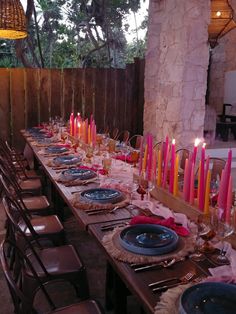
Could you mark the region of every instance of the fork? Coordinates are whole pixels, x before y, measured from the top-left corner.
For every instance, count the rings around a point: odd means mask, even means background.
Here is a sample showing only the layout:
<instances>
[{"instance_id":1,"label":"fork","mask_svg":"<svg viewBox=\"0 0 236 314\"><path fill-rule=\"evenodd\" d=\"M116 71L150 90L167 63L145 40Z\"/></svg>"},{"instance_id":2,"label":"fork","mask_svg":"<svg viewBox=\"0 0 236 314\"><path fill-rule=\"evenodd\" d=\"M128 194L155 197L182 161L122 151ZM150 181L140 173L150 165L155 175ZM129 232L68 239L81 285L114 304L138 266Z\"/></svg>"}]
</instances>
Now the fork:
<instances>
[{"instance_id":1,"label":"fork","mask_svg":"<svg viewBox=\"0 0 236 314\"><path fill-rule=\"evenodd\" d=\"M177 258L174 258L167 260L157 263L155 263L147 265L142 266L142 265L131 266L134 270L135 272L139 272L151 269L158 267L168 268L169 267L176 263L184 260L186 258L175 259Z\"/></svg>"},{"instance_id":2,"label":"fork","mask_svg":"<svg viewBox=\"0 0 236 314\"><path fill-rule=\"evenodd\" d=\"M178 286L179 285L185 284L191 280L195 275L195 272L192 272L190 271L182 277L179 278L175 277L163 280L153 283L152 283L148 285L152 290L154 292L162 291L162 290ZM170 282L174 280L178 280L178 282L173 284L167 284L154 288L152 288L153 286L165 283L170 281Z\"/></svg>"},{"instance_id":3,"label":"fork","mask_svg":"<svg viewBox=\"0 0 236 314\"><path fill-rule=\"evenodd\" d=\"M97 209L90 209L84 210L85 212L89 214L101 212L111 213L116 211L118 209L123 207L117 206L113 207L115 208L109 209L103 209L105 208Z\"/></svg>"},{"instance_id":4,"label":"fork","mask_svg":"<svg viewBox=\"0 0 236 314\"><path fill-rule=\"evenodd\" d=\"M114 207L115 208L109 210L103 209L99 210L98 208L97 210L85 211L87 214L91 216L91 215L106 214L110 214L115 213L116 210L120 208L123 208L121 207L118 206Z\"/></svg>"}]
</instances>

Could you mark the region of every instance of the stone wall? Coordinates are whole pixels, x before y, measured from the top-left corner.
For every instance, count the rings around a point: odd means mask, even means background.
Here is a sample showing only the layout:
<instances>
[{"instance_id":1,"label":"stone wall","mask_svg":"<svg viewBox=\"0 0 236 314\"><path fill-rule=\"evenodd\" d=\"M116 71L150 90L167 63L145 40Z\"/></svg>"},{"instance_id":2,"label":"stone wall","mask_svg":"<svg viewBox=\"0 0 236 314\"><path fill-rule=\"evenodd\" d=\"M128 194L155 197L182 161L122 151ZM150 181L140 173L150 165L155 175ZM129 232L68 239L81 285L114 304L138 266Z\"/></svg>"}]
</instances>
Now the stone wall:
<instances>
[{"instance_id":1,"label":"stone wall","mask_svg":"<svg viewBox=\"0 0 236 314\"><path fill-rule=\"evenodd\" d=\"M208 37L208 25L210 21L210 0L150 0L149 9L148 44L146 55L145 86L144 125L144 133L150 132L156 137L156 141L162 141L168 133L170 138L175 138L179 147L191 147L195 137L202 137L205 109L205 97L207 82L207 71L209 59L209 50L207 41Z\"/></svg>"}]
</instances>

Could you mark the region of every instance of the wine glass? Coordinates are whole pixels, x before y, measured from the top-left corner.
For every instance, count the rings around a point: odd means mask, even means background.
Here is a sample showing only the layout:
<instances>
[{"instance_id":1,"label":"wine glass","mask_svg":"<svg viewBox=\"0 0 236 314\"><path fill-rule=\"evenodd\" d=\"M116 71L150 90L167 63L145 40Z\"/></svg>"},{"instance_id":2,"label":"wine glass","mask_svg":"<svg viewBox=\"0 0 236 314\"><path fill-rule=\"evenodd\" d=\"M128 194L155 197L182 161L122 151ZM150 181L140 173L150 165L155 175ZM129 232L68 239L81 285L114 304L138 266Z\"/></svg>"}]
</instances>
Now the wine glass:
<instances>
[{"instance_id":1,"label":"wine glass","mask_svg":"<svg viewBox=\"0 0 236 314\"><path fill-rule=\"evenodd\" d=\"M205 256L200 250L200 239L201 241L200 234L200 227L198 223L196 224L197 228L197 232L195 244L194 251L189 257L194 261L199 262L205 260Z\"/></svg>"},{"instance_id":2,"label":"wine glass","mask_svg":"<svg viewBox=\"0 0 236 314\"><path fill-rule=\"evenodd\" d=\"M213 256L213 260L218 264L222 265L227 264L229 264L229 260L226 255L226 253L224 249L225 246L224 239L231 235L234 231L234 218L235 212L234 214L234 209L230 209L228 213L226 213L220 208L216 208L218 209L215 209L214 225L216 233L216 238L220 240L220 245L221 249L219 254L215 256Z\"/></svg>"},{"instance_id":3,"label":"wine glass","mask_svg":"<svg viewBox=\"0 0 236 314\"><path fill-rule=\"evenodd\" d=\"M138 186L137 193L141 195L141 200L145 199L144 198L144 196L146 193L148 185L148 181L145 178L145 174L143 173L142 172L139 178L139 182Z\"/></svg>"},{"instance_id":4,"label":"wine glass","mask_svg":"<svg viewBox=\"0 0 236 314\"><path fill-rule=\"evenodd\" d=\"M217 203L217 197L219 190L219 181L220 180L216 179L211 182L210 195L210 203L211 207L215 207Z\"/></svg>"},{"instance_id":5,"label":"wine glass","mask_svg":"<svg viewBox=\"0 0 236 314\"><path fill-rule=\"evenodd\" d=\"M61 132L61 139L64 144L67 138L67 134L63 132Z\"/></svg>"},{"instance_id":6,"label":"wine glass","mask_svg":"<svg viewBox=\"0 0 236 314\"><path fill-rule=\"evenodd\" d=\"M215 248L211 245L209 241L213 239L215 237L216 233L214 229L214 225L212 221L212 217L211 213L207 214L200 214L198 217L198 218L197 222L199 230L199 235L204 241L204 243L200 246L199 250L204 253L211 253L215 251Z\"/></svg>"},{"instance_id":7,"label":"wine glass","mask_svg":"<svg viewBox=\"0 0 236 314\"><path fill-rule=\"evenodd\" d=\"M93 151L93 146L91 145L87 145L86 150L86 155L88 163L91 164L92 163Z\"/></svg>"},{"instance_id":8,"label":"wine glass","mask_svg":"<svg viewBox=\"0 0 236 314\"><path fill-rule=\"evenodd\" d=\"M133 167L135 168L139 158L139 152L136 150L132 150L131 153L131 160L133 163Z\"/></svg>"},{"instance_id":9,"label":"wine glass","mask_svg":"<svg viewBox=\"0 0 236 314\"><path fill-rule=\"evenodd\" d=\"M106 172L108 176L109 175L112 163L112 158L109 157L111 156L106 156L108 157L104 157L102 161L103 168Z\"/></svg>"},{"instance_id":10,"label":"wine glass","mask_svg":"<svg viewBox=\"0 0 236 314\"><path fill-rule=\"evenodd\" d=\"M149 175L147 187L147 192L148 200L150 200L151 196L151 194L150 194L153 189L154 189L155 185L155 177L153 173L152 173Z\"/></svg>"},{"instance_id":11,"label":"wine glass","mask_svg":"<svg viewBox=\"0 0 236 314\"><path fill-rule=\"evenodd\" d=\"M102 135L98 134L97 134L96 138L96 142L98 146L98 150L97 155L100 156L101 155L101 151L100 148L101 150L101 145L103 141Z\"/></svg>"}]
</instances>

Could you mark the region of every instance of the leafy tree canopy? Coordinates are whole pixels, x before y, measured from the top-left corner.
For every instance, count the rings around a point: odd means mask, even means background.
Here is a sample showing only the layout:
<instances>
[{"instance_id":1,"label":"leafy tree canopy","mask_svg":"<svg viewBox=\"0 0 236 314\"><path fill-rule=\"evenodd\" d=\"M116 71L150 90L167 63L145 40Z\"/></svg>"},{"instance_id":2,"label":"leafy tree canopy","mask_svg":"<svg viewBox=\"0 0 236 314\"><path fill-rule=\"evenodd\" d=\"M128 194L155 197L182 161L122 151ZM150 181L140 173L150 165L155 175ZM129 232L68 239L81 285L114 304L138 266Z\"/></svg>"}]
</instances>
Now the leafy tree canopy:
<instances>
[{"instance_id":1,"label":"leafy tree canopy","mask_svg":"<svg viewBox=\"0 0 236 314\"><path fill-rule=\"evenodd\" d=\"M131 62L134 57L143 57L145 49L145 40L140 40L138 36L139 28L135 30L136 36L132 43L127 43L125 36L125 30L129 29L129 23L124 24L124 19L131 13L135 15L139 10L141 2L146 0L55 0L27 0L27 9L26 14L28 22L28 29L29 35L27 39L15 41L15 43L10 41L0 41L0 53L2 56L0 60L0 67L5 66L19 66L19 61L23 66L30 67L85 67L89 66L104 67L124 67L126 62ZM147 16L144 16L141 28L146 28ZM17 59L13 53L15 47Z\"/></svg>"}]
</instances>

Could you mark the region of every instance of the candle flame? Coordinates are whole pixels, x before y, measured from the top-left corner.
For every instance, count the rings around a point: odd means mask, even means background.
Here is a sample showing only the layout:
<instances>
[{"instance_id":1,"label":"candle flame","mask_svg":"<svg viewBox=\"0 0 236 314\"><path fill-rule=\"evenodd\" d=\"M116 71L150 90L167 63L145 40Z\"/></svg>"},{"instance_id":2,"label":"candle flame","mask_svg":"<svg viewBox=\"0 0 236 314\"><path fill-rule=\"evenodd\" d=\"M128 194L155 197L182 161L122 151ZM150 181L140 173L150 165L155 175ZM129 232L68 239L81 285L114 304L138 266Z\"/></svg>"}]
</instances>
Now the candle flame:
<instances>
[{"instance_id":1,"label":"candle flame","mask_svg":"<svg viewBox=\"0 0 236 314\"><path fill-rule=\"evenodd\" d=\"M202 145L203 149L204 148L206 147L206 143L204 142Z\"/></svg>"},{"instance_id":2,"label":"candle flame","mask_svg":"<svg viewBox=\"0 0 236 314\"><path fill-rule=\"evenodd\" d=\"M201 140L198 138L196 138L195 141L194 146L196 147L200 144Z\"/></svg>"},{"instance_id":3,"label":"candle flame","mask_svg":"<svg viewBox=\"0 0 236 314\"><path fill-rule=\"evenodd\" d=\"M175 144L175 139L172 139L172 144Z\"/></svg>"},{"instance_id":4,"label":"candle flame","mask_svg":"<svg viewBox=\"0 0 236 314\"><path fill-rule=\"evenodd\" d=\"M78 128L82 127L81 126L81 123L79 121L78 123Z\"/></svg>"},{"instance_id":5,"label":"candle flame","mask_svg":"<svg viewBox=\"0 0 236 314\"><path fill-rule=\"evenodd\" d=\"M77 112L78 117L80 114L80 112Z\"/></svg>"}]
</instances>

